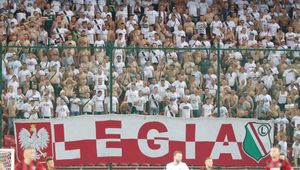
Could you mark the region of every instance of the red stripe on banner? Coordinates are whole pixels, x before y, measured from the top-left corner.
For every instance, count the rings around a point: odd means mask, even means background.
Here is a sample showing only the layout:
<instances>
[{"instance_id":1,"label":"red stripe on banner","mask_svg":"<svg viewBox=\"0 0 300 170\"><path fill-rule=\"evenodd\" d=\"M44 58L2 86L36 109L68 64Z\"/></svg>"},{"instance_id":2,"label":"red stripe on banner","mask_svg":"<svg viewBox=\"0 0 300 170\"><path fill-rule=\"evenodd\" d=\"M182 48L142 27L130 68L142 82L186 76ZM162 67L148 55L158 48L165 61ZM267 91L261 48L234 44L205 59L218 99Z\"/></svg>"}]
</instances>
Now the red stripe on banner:
<instances>
[{"instance_id":1,"label":"red stripe on banner","mask_svg":"<svg viewBox=\"0 0 300 170\"><path fill-rule=\"evenodd\" d=\"M62 142L66 141L64 139L64 125L62 124L55 124L54 126L54 130L55 142Z\"/></svg>"},{"instance_id":2,"label":"red stripe on banner","mask_svg":"<svg viewBox=\"0 0 300 170\"><path fill-rule=\"evenodd\" d=\"M258 142L264 153L265 155L267 152L264 146L257 133L253 125L253 123L249 123L250 126Z\"/></svg>"},{"instance_id":3,"label":"red stripe on banner","mask_svg":"<svg viewBox=\"0 0 300 170\"><path fill-rule=\"evenodd\" d=\"M196 132L196 128L195 124L187 124L186 127L186 141L195 141L195 137L196 133L194 132Z\"/></svg>"}]
</instances>

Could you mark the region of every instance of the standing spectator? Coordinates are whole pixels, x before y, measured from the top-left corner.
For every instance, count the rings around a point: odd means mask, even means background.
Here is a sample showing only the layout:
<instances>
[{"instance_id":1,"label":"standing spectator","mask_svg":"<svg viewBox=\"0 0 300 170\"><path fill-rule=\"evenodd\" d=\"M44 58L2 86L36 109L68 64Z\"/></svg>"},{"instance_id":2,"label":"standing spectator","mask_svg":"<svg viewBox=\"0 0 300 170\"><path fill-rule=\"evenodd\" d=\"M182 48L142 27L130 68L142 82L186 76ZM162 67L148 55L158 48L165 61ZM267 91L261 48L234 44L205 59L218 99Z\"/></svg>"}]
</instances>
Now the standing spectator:
<instances>
[{"instance_id":1,"label":"standing spectator","mask_svg":"<svg viewBox=\"0 0 300 170\"><path fill-rule=\"evenodd\" d=\"M160 110L159 110L161 99L162 99L160 94L159 93L158 87L159 86L155 85L152 94L151 92L149 96L150 108L150 115L158 115Z\"/></svg>"},{"instance_id":2,"label":"standing spectator","mask_svg":"<svg viewBox=\"0 0 300 170\"><path fill-rule=\"evenodd\" d=\"M191 104L189 102L188 104L188 99L185 95L183 98L182 96L182 101L179 106L179 113L180 117L187 118L191 118L192 116L192 111L193 109Z\"/></svg>"},{"instance_id":3,"label":"standing spectator","mask_svg":"<svg viewBox=\"0 0 300 170\"><path fill-rule=\"evenodd\" d=\"M224 106L222 102L220 102L220 115L216 116L222 118L227 118L228 116L228 111L226 107ZM218 113L218 108L215 108L214 110L214 114L217 115Z\"/></svg>"},{"instance_id":4,"label":"standing spectator","mask_svg":"<svg viewBox=\"0 0 300 170\"><path fill-rule=\"evenodd\" d=\"M292 149L292 155L294 162L294 166L297 167L300 165L300 143L299 139L296 139L293 144L292 147L293 151Z\"/></svg>"},{"instance_id":5,"label":"standing spectator","mask_svg":"<svg viewBox=\"0 0 300 170\"><path fill-rule=\"evenodd\" d=\"M193 109L192 108L193 116L194 118L201 117L202 115L202 101L200 95L199 89L195 88L192 91L192 95L191 93L189 100L190 98L190 102Z\"/></svg>"},{"instance_id":6,"label":"standing spectator","mask_svg":"<svg viewBox=\"0 0 300 170\"><path fill-rule=\"evenodd\" d=\"M286 88L281 88L278 94L278 104L280 108L281 111L284 111L285 105L287 102L288 92L284 89Z\"/></svg>"},{"instance_id":7,"label":"standing spectator","mask_svg":"<svg viewBox=\"0 0 300 170\"><path fill-rule=\"evenodd\" d=\"M191 17L188 17L185 23L184 24L184 28L187 39L187 41L191 40L192 37L195 33L196 32L195 25L192 21Z\"/></svg>"},{"instance_id":8,"label":"standing spectator","mask_svg":"<svg viewBox=\"0 0 300 170\"><path fill-rule=\"evenodd\" d=\"M278 118L275 119L274 122L276 124L277 128L277 132L283 131L285 134L287 131L287 126L289 122L289 121L285 116L283 113L280 113Z\"/></svg>"},{"instance_id":9,"label":"standing spectator","mask_svg":"<svg viewBox=\"0 0 300 170\"><path fill-rule=\"evenodd\" d=\"M203 116L204 117L214 117L214 115L213 111L214 107L211 103L213 102L209 100L211 99L206 99L205 103L202 107L203 112L202 110Z\"/></svg>"},{"instance_id":10,"label":"standing spectator","mask_svg":"<svg viewBox=\"0 0 300 170\"><path fill-rule=\"evenodd\" d=\"M43 118L52 118L54 115L53 109L53 105L51 101L50 101L48 96L45 96L41 103L39 105L40 112L40 116Z\"/></svg>"},{"instance_id":11,"label":"standing spectator","mask_svg":"<svg viewBox=\"0 0 300 170\"><path fill-rule=\"evenodd\" d=\"M159 14L155 9L154 11L154 6L152 5L150 5L148 10L145 11L146 16L148 17L149 23L151 25L155 24L156 20L156 19L159 15Z\"/></svg>"},{"instance_id":12,"label":"standing spectator","mask_svg":"<svg viewBox=\"0 0 300 170\"><path fill-rule=\"evenodd\" d=\"M138 96L133 99L133 108L134 108L132 113L140 114L141 115L145 114L146 104L147 101L146 98L143 97L143 93L140 89L140 91L138 91Z\"/></svg>"},{"instance_id":13,"label":"standing spectator","mask_svg":"<svg viewBox=\"0 0 300 170\"><path fill-rule=\"evenodd\" d=\"M164 103L165 101L166 105L164 109L164 115L168 117L178 117L178 106L174 98L173 100L172 98L170 99L167 97L165 97Z\"/></svg>"},{"instance_id":14,"label":"standing spectator","mask_svg":"<svg viewBox=\"0 0 300 170\"><path fill-rule=\"evenodd\" d=\"M56 117L61 118L68 117L70 113L69 110L68 106L66 104L63 100L59 100L61 101L57 102L58 106L57 104L55 112L56 112Z\"/></svg>"},{"instance_id":15,"label":"standing spectator","mask_svg":"<svg viewBox=\"0 0 300 170\"><path fill-rule=\"evenodd\" d=\"M102 92L101 90L97 92L96 95L93 96L92 100L94 104L93 109L95 115L99 115L104 114L104 101L105 97L103 95L102 97Z\"/></svg>"},{"instance_id":16,"label":"standing spectator","mask_svg":"<svg viewBox=\"0 0 300 170\"><path fill-rule=\"evenodd\" d=\"M76 116L80 115L80 107L82 103L81 100L77 97L75 93L74 93L71 99L70 100L70 115L72 116Z\"/></svg>"},{"instance_id":17,"label":"standing spectator","mask_svg":"<svg viewBox=\"0 0 300 170\"><path fill-rule=\"evenodd\" d=\"M195 19L198 15L199 4L194 0L189 0L186 5L188 9L189 13L189 16L195 17Z\"/></svg>"},{"instance_id":18,"label":"standing spectator","mask_svg":"<svg viewBox=\"0 0 300 170\"><path fill-rule=\"evenodd\" d=\"M8 116L7 114L8 120L8 126L7 135L10 135L10 133L13 128L13 124L15 117L16 119L17 113L17 106L16 99L17 98L13 97L8 104Z\"/></svg>"},{"instance_id":19,"label":"standing spectator","mask_svg":"<svg viewBox=\"0 0 300 170\"><path fill-rule=\"evenodd\" d=\"M203 16L201 16L199 21L196 23L196 27L197 33L201 35L202 36L206 35L207 25L206 18Z\"/></svg>"},{"instance_id":20,"label":"standing spectator","mask_svg":"<svg viewBox=\"0 0 300 170\"><path fill-rule=\"evenodd\" d=\"M62 22L58 22L57 27L56 26L53 30L54 35L55 33L55 38L57 39L61 39L59 40L63 42L65 41L65 36L69 31L68 29L63 27Z\"/></svg>"},{"instance_id":21,"label":"standing spectator","mask_svg":"<svg viewBox=\"0 0 300 170\"><path fill-rule=\"evenodd\" d=\"M111 108L110 106L110 96L107 96L104 101L105 107L104 105L105 109L105 112L108 113L117 113L119 112L119 103L117 98L114 94L112 97L112 106ZM111 109L111 112L110 111L110 107Z\"/></svg>"},{"instance_id":22,"label":"standing spectator","mask_svg":"<svg viewBox=\"0 0 300 170\"><path fill-rule=\"evenodd\" d=\"M172 13L171 17L172 18L168 20L167 25L169 28L171 33L174 33L172 32L177 31L180 24L180 22L174 13L173 15Z\"/></svg>"},{"instance_id":23,"label":"standing spectator","mask_svg":"<svg viewBox=\"0 0 300 170\"><path fill-rule=\"evenodd\" d=\"M280 148L280 154L282 154L286 156L287 156L287 148L288 150L287 145L287 138L284 134L284 136L282 136L278 143L278 144Z\"/></svg>"},{"instance_id":24,"label":"standing spectator","mask_svg":"<svg viewBox=\"0 0 300 170\"><path fill-rule=\"evenodd\" d=\"M23 19L25 22L26 18L30 16L29 12L28 12L25 10L25 6L22 4L20 4L19 7L20 8L16 10L14 14L19 24Z\"/></svg>"},{"instance_id":25,"label":"standing spectator","mask_svg":"<svg viewBox=\"0 0 300 170\"><path fill-rule=\"evenodd\" d=\"M86 114L91 115L93 114L93 107L94 103L93 102L91 98L90 100L90 94L88 93L86 93L84 98L81 100L82 106L82 114Z\"/></svg>"}]
</instances>

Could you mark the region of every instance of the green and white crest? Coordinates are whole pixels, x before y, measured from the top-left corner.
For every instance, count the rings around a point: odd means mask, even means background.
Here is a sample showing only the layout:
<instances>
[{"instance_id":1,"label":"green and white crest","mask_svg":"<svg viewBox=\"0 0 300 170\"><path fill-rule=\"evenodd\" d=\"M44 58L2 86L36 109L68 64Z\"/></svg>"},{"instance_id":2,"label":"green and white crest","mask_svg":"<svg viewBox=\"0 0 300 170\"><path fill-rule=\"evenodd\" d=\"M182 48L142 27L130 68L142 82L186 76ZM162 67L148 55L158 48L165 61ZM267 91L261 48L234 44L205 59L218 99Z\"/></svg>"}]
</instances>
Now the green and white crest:
<instances>
[{"instance_id":1,"label":"green and white crest","mask_svg":"<svg viewBox=\"0 0 300 170\"><path fill-rule=\"evenodd\" d=\"M271 126L267 123L262 123L250 122L245 125L245 129L246 133L243 143L243 149L245 153L257 162L261 161L260 160L268 155L272 146L272 142L270 136Z\"/></svg>"}]
</instances>

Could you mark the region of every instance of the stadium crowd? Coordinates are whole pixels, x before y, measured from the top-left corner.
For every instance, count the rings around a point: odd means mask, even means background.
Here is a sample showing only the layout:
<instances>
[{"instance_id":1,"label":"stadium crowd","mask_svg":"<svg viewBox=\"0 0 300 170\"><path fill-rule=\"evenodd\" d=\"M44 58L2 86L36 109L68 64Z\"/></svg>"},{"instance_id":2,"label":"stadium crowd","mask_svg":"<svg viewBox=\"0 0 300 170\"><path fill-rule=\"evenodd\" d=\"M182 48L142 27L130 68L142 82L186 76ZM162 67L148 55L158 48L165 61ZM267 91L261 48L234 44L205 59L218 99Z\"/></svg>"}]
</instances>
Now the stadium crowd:
<instances>
[{"instance_id":1,"label":"stadium crowd","mask_svg":"<svg viewBox=\"0 0 300 170\"><path fill-rule=\"evenodd\" d=\"M11 134L13 119L18 118L31 119L74 116L82 114L107 114L110 110L109 84L110 72L110 64L113 65L112 113L124 114L163 115L173 117L228 117L268 119L274 120L277 126L279 144L283 153L287 155L287 141L293 141L293 155L296 161L300 156L300 98L299 94L300 76L300 0L139 0L31 0L5 1L0 4L0 37L3 47L2 76L4 84L1 101L6 116L3 122L7 124L6 133ZM221 49L220 115L217 115L218 44ZM106 46L111 43L114 47L111 63ZM204 50L189 50L196 47L207 48ZM149 49L138 49L138 47L149 47ZM246 50L251 48L259 49L254 51ZM283 51L291 48L296 51ZM123 49L128 46L137 48ZM186 48L177 50L173 47ZM271 48L279 51L266 50Z\"/></svg>"}]
</instances>

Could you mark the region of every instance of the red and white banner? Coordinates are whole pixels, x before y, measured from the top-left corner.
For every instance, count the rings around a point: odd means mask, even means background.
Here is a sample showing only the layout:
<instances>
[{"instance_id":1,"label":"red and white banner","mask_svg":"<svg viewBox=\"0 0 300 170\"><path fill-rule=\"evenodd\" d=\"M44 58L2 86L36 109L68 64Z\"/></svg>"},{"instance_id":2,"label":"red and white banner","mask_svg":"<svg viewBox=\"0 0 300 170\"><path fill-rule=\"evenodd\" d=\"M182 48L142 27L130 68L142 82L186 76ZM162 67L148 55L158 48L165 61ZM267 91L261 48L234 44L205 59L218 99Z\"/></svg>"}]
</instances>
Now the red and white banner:
<instances>
[{"instance_id":1,"label":"red and white banner","mask_svg":"<svg viewBox=\"0 0 300 170\"><path fill-rule=\"evenodd\" d=\"M17 148L17 160L22 160L22 150L27 147L34 147L36 150L36 158L42 161L48 156L53 156L55 160L56 165L63 166L86 165L96 165L102 163L140 163L159 164L163 165L172 161L174 150L181 150L183 153L184 161L189 165L204 165L204 162L207 157L214 159L214 164L222 166L253 166L264 165L273 142L274 132L273 122L250 119L186 119L155 116L123 115L103 115L99 116L84 116L72 117L64 119L38 120L15 120L15 129Z\"/></svg>"}]
</instances>

